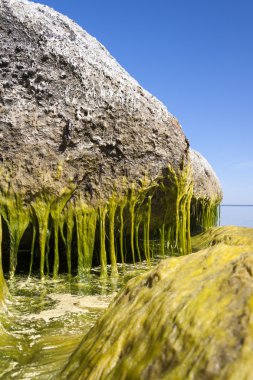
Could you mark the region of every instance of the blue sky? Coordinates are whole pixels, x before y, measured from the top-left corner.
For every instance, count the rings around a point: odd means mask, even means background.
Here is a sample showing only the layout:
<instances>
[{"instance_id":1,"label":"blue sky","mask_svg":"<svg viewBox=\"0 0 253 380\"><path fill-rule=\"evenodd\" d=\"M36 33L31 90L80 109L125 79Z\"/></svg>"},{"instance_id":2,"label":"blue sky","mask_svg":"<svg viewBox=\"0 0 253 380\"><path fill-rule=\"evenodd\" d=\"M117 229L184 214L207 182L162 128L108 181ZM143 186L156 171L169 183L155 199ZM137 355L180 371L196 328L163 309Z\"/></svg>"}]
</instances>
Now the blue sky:
<instances>
[{"instance_id":1,"label":"blue sky","mask_svg":"<svg viewBox=\"0 0 253 380\"><path fill-rule=\"evenodd\" d=\"M113 0L42 0L36 1L50 6L73 19L101 42L128 72L139 81L142 86L162 101L178 119L193 148L201 152L209 161L214 168L221 181L224 193L224 203L253 204L253 42L253 0L129 0L125 1Z\"/></svg>"}]
</instances>

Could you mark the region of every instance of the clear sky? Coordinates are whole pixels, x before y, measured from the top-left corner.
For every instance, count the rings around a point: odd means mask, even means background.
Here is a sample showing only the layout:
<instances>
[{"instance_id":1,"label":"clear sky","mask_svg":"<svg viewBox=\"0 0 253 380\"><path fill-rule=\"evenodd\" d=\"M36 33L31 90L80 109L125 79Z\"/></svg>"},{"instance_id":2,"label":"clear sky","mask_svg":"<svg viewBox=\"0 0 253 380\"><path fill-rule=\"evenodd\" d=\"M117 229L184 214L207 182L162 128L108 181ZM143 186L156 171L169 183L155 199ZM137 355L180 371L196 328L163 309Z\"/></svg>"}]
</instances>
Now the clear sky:
<instances>
[{"instance_id":1,"label":"clear sky","mask_svg":"<svg viewBox=\"0 0 253 380\"><path fill-rule=\"evenodd\" d=\"M147 90L161 100L178 119L193 148L201 152L209 161L220 178L224 193L224 203L253 204L253 0L95 0L42 0L36 1L50 6L71 18L99 40L128 72Z\"/></svg>"}]
</instances>

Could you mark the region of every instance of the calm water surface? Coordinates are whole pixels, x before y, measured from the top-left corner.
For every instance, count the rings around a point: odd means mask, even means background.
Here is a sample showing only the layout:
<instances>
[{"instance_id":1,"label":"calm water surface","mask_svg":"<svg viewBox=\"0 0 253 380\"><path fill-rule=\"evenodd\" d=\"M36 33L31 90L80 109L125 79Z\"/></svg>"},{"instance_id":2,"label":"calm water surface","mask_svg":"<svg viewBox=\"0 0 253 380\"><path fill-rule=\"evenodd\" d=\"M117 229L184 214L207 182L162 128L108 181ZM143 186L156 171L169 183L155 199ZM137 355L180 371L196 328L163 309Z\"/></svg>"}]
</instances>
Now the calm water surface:
<instances>
[{"instance_id":1,"label":"calm water surface","mask_svg":"<svg viewBox=\"0 0 253 380\"><path fill-rule=\"evenodd\" d=\"M247 205L243 206L239 205L222 205L221 208L221 213L220 224L221 226L230 225L249 227L253 228L253 205Z\"/></svg>"}]
</instances>

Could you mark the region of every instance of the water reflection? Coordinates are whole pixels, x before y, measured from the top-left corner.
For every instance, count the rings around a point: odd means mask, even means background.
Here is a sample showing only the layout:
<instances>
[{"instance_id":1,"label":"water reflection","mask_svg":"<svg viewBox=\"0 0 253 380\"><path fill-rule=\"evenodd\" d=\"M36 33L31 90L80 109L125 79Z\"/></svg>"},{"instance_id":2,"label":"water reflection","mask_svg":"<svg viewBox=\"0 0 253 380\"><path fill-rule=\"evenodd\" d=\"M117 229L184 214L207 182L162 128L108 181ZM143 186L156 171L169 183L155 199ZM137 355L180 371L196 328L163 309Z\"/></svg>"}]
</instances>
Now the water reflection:
<instances>
[{"instance_id":1,"label":"water reflection","mask_svg":"<svg viewBox=\"0 0 253 380\"><path fill-rule=\"evenodd\" d=\"M63 275L56 281L49 278L42 281L35 277L29 278L20 275L8 281L8 286L12 295L12 300L8 308L8 314L1 315L2 332L0 329L0 377L4 379L10 379L27 380L31 379L46 380L57 378L57 374L66 362L68 358L77 346L86 332L92 327L114 296L129 279L148 270L151 266L145 262L134 264L127 264L119 266L119 277L110 277L102 279L99 276L100 271L99 267L93 269L91 274L81 281L76 278L71 279L67 276ZM152 266L161 259L158 257L152 261ZM107 272L110 273L110 265Z\"/></svg>"}]
</instances>

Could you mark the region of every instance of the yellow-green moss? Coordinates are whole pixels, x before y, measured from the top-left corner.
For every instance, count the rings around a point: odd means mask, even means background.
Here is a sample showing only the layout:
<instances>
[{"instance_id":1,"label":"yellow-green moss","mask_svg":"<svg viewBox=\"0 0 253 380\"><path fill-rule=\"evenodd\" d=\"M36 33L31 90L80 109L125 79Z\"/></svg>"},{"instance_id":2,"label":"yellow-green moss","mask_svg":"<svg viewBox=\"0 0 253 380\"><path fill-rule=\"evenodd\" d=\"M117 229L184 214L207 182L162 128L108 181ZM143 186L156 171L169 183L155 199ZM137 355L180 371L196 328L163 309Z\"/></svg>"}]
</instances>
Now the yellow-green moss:
<instances>
[{"instance_id":1,"label":"yellow-green moss","mask_svg":"<svg viewBox=\"0 0 253 380\"><path fill-rule=\"evenodd\" d=\"M192 238L192 247L194 251L197 251L220 243L224 243L228 245L253 245L253 229L251 228L232 226L225 226L221 227L215 227L193 237Z\"/></svg>"},{"instance_id":2,"label":"yellow-green moss","mask_svg":"<svg viewBox=\"0 0 253 380\"><path fill-rule=\"evenodd\" d=\"M145 274L130 281L113 302L109 308L85 337L79 347L69 360L59 379L99 380L122 379L161 379L165 380L198 379L230 380L235 379L251 379L253 334L252 322L253 298L252 276L253 270L253 246L230 246L221 244L185 257L166 259L156 268Z\"/></svg>"},{"instance_id":3,"label":"yellow-green moss","mask_svg":"<svg viewBox=\"0 0 253 380\"><path fill-rule=\"evenodd\" d=\"M0 309L4 308L6 299L7 299L8 294L8 290L5 281L2 266L2 218L0 214Z\"/></svg>"},{"instance_id":4,"label":"yellow-green moss","mask_svg":"<svg viewBox=\"0 0 253 380\"><path fill-rule=\"evenodd\" d=\"M29 208L26 207L22 199L19 195L15 193L11 187L9 187L4 190L0 191L0 213L4 219L7 224L9 232L10 240L10 250L9 254L10 262L10 270L9 268L10 277L14 277L17 264L17 258L20 241L25 231L28 226L30 218L30 213Z\"/></svg>"}]
</instances>

